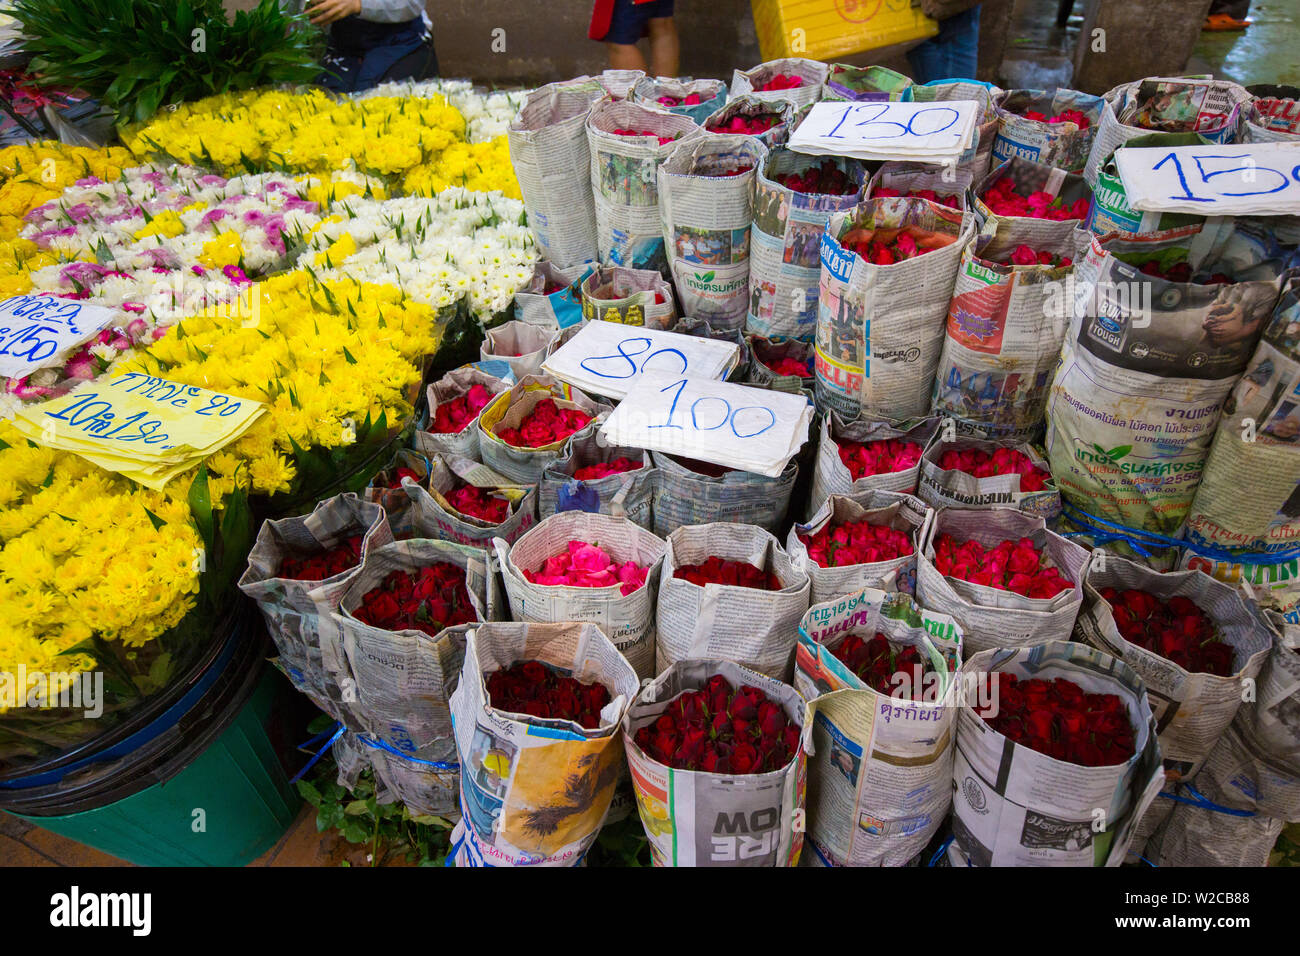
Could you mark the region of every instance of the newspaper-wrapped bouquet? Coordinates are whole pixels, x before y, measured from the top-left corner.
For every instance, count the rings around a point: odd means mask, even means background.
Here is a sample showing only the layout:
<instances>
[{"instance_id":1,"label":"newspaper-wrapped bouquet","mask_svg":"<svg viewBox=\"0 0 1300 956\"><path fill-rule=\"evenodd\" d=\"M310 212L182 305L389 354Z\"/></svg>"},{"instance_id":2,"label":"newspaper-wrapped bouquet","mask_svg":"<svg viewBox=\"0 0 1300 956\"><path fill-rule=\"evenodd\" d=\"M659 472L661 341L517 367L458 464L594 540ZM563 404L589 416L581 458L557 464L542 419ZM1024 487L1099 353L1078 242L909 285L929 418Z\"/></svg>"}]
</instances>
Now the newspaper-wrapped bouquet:
<instances>
[{"instance_id":1,"label":"newspaper-wrapped bouquet","mask_svg":"<svg viewBox=\"0 0 1300 956\"><path fill-rule=\"evenodd\" d=\"M583 318L617 322L627 325L667 329L673 325L677 315L672 287L657 270L638 269L615 265L598 267L583 280L580 287Z\"/></svg>"},{"instance_id":2,"label":"newspaper-wrapped bouquet","mask_svg":"<svg viewBox=\"0 0 1300 956\"><path fill-rule=\"evenodd\" d=\"M734 69L730 90L731 98L747 95L770 101L785 100L801 108L812 104L820 100L829 69L823 62L801 57L793 57L770 60L744 71Z\"/></svg>"},{"instance_id":3,"label":"newspaper-wrapped bouquet","mask_svg":"<svg viewBox=\"0 0 1300 956\"><path fill-rule=\"evenodd\" d=\"M1035 446L1025 443L991 441L969 438L960 438L949 441L941 439L931 444L923 455L917 494L927 504L935 508L954 507L970 509L993 508L1011 508L1050 520L1061 512L1060 496L1045 459Z\"/></svg>"},{"instance_id":4,"label":"newspaper-wrapped bouquet","mask_svg":"<svg viewBox=\"0 0 1300 956\"><path fill-rule=\"evenodd\" d=\"M726 83L718 79L658 78L644 77L636 83L629 98L634 102L655 106L675 114L686 116L698 123L702 123L707 117L725 104L728 94Z\"/></svg>"},{"instance_id":5,"label":"newspaper-wrapped bouquet","mask_svg":"<svg viewBox=\"0 0 1300 956\"><path fill-rule=\"evenodd\" d=\"M570 438L592 433L612 410L610 406L597 402L580 391L547 375L529 375L507 392L498 396L483 411L476 426L480 433L480 448L482 459L489 467L514 481L535 484L546 467L560 457L563 448Z\"/></svg>"},{"instance_id":6,"label":"newspaper-wrapped bouquet","mask_svg":"<svg viewBox=\"0 0 1300 956\"><path fill-rule=\"evenodd\" d=\"M540 373L542 363L559 344L560 332L544 328L515 319L487 330L480 351L480 358L484 361L492 359L501 359L509 365L517 382L526 375Z\"/></svg>"},{"instance_id":7,"label":"newspaper-wrapped bouquet","mask_svg":"<svg viewBox=\"0 0 1300 956\"><path fill-rule=\"evenodd\" d=\"M938 418L928 418L899 423L859 419L846 421L833 411L824 416L819 432L819 441L808 513L810 519L831 494L855 494L869 489L912 494L916 491L920 472L920 463L924 450L936 434Z\"/></svg>"},{"instance_id":8,"label":"newspaper-wrapped bouquet","mask_svg":"<svg viewBox=\"0 0 1300 956\"><path fill-rule=\"evenodd\" d=\"M650 453L644 449L602 445L598 435L593 434L570 440L563 456L548 466L543 473L538 491L538 509L541 518L568 511L596 512L627 518L643 528L652 528L652 507L657 473L652 464Z\"/></svg>"},{"instance_id":9,"label":"newspaper-wrapped bouquet","mask_svg":"<svg viewBox=\"0 0 1300 956\"><path fill-rule=\"evenodd\" d=\"M536 522L536 487L512 482L481 463L464 458L436 455L431 460L428 480L425 486L407 481L402 487L411 500L416 532L423 536L486 548L493 538L500 537L511 543Z\"/></svg>"},{"instance_id":10,"label":"newspaper-wrapped bouquet","mask_svg":"<svg viewBox=\"0 0 1300 956\"><path fill-rule=\"evenodd\" d=\"M542 328L566 330L582 322L580 283L596 266L590 262L563 269L548 261L542 260L535 264L533 275L515 294L514 313L516 319Z\"/></svg>"},{"instance_id":11,"label":"newspaper-wrapped bouquet","mask_svg":"<svg viewBox=\"0 0 1300 956\"><path fill-rule=\"evenodd\" d=\"M1103 102L1100 97L1069 89L1059 89L1051 93L1041 90L1008 90L996 97L995 108L999 123L998 135L993 145L994 162L1002 162L1014 156L1031 158L1040 163L1070 172L1079 172L1084 169L1100 122Z\"/></svg>"},{"instance_id":12,"label":"newspaper-wrapped bouquet","mask_svg":"<svg viewBox=\"0 0 1300 956\"><path fill-rule=\"evenodd\" d=\"M653 508L655 534L664 536L685 525L719 522L739 522L775 532L784 520L798 473L798 463L793 459L777 479L659 452L652 452L657 484Z\"/></svg>"},{"instance_id":13,"label":"newspaper-wrapped bouquet","mask_svg":"<svg viewBox=\"0 0 1300 956\"><path fill-rule=\"evenodd\" d=\"M442 454L477 460L479 454L479 437L477 422L482 411L495 397L509 388L506 382L479 369L467 366L453 370L428 387L429 421L413 435L415 448L427 455Z\"/></svg>"}]
</instances>

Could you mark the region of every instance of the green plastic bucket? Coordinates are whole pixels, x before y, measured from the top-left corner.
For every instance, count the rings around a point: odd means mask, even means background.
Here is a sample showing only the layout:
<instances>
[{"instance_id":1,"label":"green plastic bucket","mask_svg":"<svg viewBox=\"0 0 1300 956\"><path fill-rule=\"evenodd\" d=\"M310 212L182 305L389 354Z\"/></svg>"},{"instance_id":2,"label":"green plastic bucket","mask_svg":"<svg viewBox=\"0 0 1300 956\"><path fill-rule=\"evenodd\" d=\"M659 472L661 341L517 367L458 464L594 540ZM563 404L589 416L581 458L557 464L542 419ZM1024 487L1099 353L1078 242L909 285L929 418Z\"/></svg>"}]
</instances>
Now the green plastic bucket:
<instances>
[{"instance_id":1,"label":"green plastic bucket","mask_svg":"<svg viewBox=\"0 0 1300 956\"><path fill-rule=\"evenodd\" d=\"M272 847L294 821L301 802L286 775L267 730L277 698L286 693L287 683L258 656L254 667L244 670L243 678L222 704L223 713L205 714L207 727L226 725L215 739L195 755L195 740L204 737L201 727L185 734L186 742L173 750L165 765L150 769L160 781L101 806L63 815L13 814L40 827L141 866L240 866L252 861Z\"/></svg>"}]
</instances>

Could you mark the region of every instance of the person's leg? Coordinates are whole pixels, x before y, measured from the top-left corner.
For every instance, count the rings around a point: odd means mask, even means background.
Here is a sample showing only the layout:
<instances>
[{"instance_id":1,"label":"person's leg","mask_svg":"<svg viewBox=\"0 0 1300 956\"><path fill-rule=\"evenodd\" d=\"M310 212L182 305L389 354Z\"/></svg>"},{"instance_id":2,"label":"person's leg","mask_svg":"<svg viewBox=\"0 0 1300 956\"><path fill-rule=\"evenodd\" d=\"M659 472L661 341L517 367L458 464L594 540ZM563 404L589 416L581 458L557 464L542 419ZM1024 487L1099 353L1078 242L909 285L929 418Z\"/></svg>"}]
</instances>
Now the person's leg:
<instances>
[{"instance_id":1,"label":"person's leg","mask_svg":"<svg viewBox=\"0 0 1300 956\"><path fill-rule=\"evenodd\" d=\"M650 76L674 77L678 75L680 54L680 44L674 21L671 16L659 18L653 18L648 21L650 40Z\"/></svg>"},{"instance_id":2,"label":"person's leg","mask_svg":"<svg viewBox=\"0 0 1300 956\"><path fill-rule=\"evenodd\" d=\"M424 46L396 61L380 78L380 82L400 81L405 80L420 81L436 77L439 73L436 52L432 38Z\"/></svg>"},{"instance_id":3,"label":"person's leg","mask_svg":"<svg viewBox=\"0 0 1300 956\"><path fill-rule=\"evenodd\" d=\"M974 78L978 64L979 6L939 22L939 34L914 48L907 55L915 83L922 84L936 80L954 78Z\"/></svg>"},{"instance_id":4,"label":"person's leg","mask_svg":"<svg viewBox=\"0 0 1300 956\"><path fill-rule=\"evenodd\" d=\"M646 62L640 50L634 43L630 44L609 42L607 46L609 53L610 68L618 70L646 70Z\"/></svg>"}]
</instances>

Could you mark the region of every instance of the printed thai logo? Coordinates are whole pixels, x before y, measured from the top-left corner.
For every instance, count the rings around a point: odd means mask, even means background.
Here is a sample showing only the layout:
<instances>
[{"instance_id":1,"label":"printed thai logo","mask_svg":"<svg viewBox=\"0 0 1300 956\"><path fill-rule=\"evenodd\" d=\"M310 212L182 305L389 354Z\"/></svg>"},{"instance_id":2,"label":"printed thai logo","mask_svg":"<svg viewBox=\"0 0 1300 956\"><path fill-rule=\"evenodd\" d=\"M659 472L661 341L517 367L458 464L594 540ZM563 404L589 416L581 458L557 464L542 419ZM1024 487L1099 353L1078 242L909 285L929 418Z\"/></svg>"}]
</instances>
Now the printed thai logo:
<instances>
[{"instance_id":1,"label":"printed thai logo","mask_svg":"<svg viewBox=\"0 0 1300 956\"><path fill-rule=\"evenodd\" d=\"M723 296L730 296L747 287L748 283L748 277L743 275L729 280L719 280L714 271L692 273L687 275L685 284L693 293Z\"/></svg>"},{"instance_id":2,"label":"printed thai logo","mask_svg":"<svg viewBox=\"0 0 1300 956\"><path fill-rule=\"evenodd\" d=\"M980 814L987 812L987 799L982 788L973 777L968 775L963 782L962 791L970 807Z\"/></svg>"}]
</instances>

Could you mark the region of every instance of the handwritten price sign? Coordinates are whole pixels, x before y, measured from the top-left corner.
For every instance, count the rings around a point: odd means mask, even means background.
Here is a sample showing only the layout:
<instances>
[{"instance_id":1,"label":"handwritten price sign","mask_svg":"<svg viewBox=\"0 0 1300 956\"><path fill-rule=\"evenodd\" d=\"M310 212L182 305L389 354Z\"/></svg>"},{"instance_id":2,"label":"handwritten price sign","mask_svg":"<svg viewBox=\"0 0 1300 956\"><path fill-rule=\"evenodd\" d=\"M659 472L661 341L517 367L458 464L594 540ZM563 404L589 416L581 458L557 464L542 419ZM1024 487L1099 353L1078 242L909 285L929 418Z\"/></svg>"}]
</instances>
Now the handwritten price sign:
<instances>
[{"instance_id":1,"label":"handwritten price sign","mask_svg":"<svg viewBox=\"0 0 1300 956\"><path fill-rule=\"evenodd\" d=\"M1124 148L1117 150L1114 158L1130 204L1136 210L1191 213L1204 216L1239 215L1300 215L1300 143L1258 143L1254 144Z\"/></svg>"},{"instance_id":2,"label":"handwritten price sign","mask_svg":"<svg viewBox=\"0 0 1300 956\"><path fill-rule=\"evenodd\" d=\"M117 314L112 310L50 295L35 294L13 296L0 302L0 375L11 377L24 377L41 368L56 364L71 350L80 345L109 325Z\"/></svg>"},{"instance_id":3,"label":"handwritten price sign","mask_svg":"<svg viewBox=\"0 0 1300 956\"><path fill-rule=\"evenodd\" d=\"M976 101L947 101L940 103L892 102L825 102L815 104L790 138L787 146L794 151L814 155L842 155L867 160L914 159L934 163L957 159L971 144L980 107Z\"/></svg>"},{"instance_id":4,"label":"handwritten price sign","mask_svg":"<svg viewBox=\"0 0 1300 956\"><path fill-rule=\"evenodd\" d=\"M609 443L627 447L643 447L777 478L807 438L813 411L804 396L716 381L673 376L646 370L599 431Z\"/></svg>"},{"instance_id":5,"label":"handwritten price sign","mask_svg":"<svg viewBox=\"0 0 1300 956\"><path fill-rule=\"evenodd\" d=\"M596 320L588 323L568 342L543 362L543 370L558 378L587 392L622 400L642 373L651 371L683 377L719 380L735 367L739 359L739 346L728 342L646 328L631 329L623 324Z\"/></svg>"}]
</instances>

